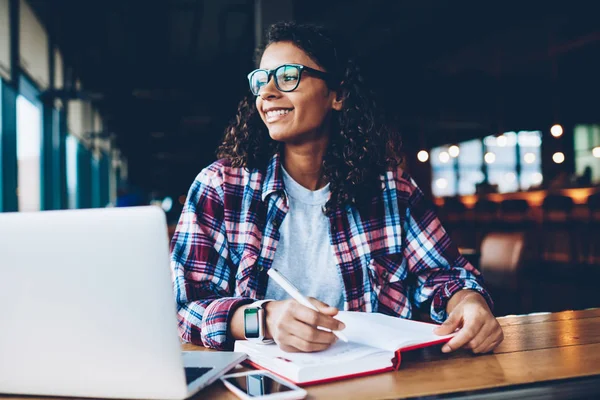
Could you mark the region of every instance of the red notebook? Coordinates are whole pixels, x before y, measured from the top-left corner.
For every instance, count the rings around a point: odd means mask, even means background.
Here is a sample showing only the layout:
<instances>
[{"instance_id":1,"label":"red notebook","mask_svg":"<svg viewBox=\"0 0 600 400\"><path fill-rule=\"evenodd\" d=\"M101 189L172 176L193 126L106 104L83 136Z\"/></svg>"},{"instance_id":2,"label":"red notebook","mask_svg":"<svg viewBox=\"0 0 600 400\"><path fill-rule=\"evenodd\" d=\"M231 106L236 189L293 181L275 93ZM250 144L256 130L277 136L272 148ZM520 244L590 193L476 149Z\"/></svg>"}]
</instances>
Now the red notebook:
<instances>
[{"instance_id":1,"label":"red notebook","mask_svg":"<svg viewBox=\"0 0 600 400\"><path fill-rule=\"evenodd\" d=\"M454 335L438 336L432 332L437 325L399 318L377 313L352 312L342 311L335 317L346 324L344 334L349 340L348 344L339 340L327 350L314 353L286 353L275 344L266 345L245 341L236 341L234 351L248 353L248 363L257 368L264 369L292 382L303 386L368 375L399 369L402 352L447 342Z\"/></svg>"}]
</instances>

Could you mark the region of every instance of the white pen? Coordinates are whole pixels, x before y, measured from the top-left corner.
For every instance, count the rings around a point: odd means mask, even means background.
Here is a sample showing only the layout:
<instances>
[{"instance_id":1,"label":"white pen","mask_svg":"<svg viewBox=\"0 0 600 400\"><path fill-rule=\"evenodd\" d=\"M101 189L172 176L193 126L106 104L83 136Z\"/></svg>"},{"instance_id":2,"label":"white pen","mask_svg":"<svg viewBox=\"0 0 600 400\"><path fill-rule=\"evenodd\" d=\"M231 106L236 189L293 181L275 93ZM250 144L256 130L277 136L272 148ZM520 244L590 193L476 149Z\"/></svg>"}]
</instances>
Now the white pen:
<instances>
[{"instance_id":1,"label":"white pen","mask_svg":"<svg viewBox=\"0 0 600 400\"><path fill-rule=\"evenodd\" d=\"M299 290L286 278L274 268L269 268L268 275L277 283L293 298L301 304L318 312L320 311L308 300L308 298L301 294ZM349 342L345 335L338 331L332 331L329 329L322 327L318 327L318 328L329 332L333 332L338 338L345 342Z\"/></svg>"}]
</instances>

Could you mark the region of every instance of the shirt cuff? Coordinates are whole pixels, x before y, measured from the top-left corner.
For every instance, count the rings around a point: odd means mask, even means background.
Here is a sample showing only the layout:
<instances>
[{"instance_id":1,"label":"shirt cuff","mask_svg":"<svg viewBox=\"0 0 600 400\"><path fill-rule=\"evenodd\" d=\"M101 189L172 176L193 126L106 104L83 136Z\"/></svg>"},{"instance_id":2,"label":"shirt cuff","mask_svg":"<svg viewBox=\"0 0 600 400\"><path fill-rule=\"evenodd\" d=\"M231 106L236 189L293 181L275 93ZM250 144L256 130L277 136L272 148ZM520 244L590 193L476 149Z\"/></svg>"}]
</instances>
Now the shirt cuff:
<instances>
[{"instance_id":1,"label":"shirt cuff","mask_svg":"<svg viewBox=\"0 0 600 400\"><path fill-rule=\"evenodd\" d=\"M454 294L461 290L472 290L477 292L483 296L487 303L490 310L493 310L493 302L487 290L477 281L473 279L463 279L448 282L440 286L435 292L431 306L430 314L433 321L439 323L443 323L448 316L446 309L449 300Z\"/></svg>"},{"instance_id":2,"label":"shirt cuff","mask_svg":"<svg viewBox=\"0 0 600 400\"><path fill-rule=\"evenodd\" d=\"M252 303L255 299L239 297L228 297L215 300L209 304L204 313L202 322L201 337L202 342L205 347L209 347L218 350L231 350L233 346L234 340L229 334L229 323L232 316L236 309L241 306Z\"/></svg>"}]
</instances>

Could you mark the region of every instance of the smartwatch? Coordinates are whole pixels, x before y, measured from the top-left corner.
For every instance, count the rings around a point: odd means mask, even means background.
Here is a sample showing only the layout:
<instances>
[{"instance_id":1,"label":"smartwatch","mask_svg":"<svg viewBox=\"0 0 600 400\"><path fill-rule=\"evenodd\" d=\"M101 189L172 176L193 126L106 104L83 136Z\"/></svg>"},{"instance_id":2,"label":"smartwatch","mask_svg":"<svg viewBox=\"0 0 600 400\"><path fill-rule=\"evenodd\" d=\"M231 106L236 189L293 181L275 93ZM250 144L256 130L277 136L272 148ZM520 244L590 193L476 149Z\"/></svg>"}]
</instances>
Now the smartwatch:
<instances>
[{"instance_id":1,"label":"smartwatch","mask_svg":"<svg viewBox=\"0 0 600 400\"><path fill-rule=\"evenodd\" d=\"M249 307L244 309L244 330L246 339L254 342L265 343L265 344L274 342L271 340L265 340L266 330L266 324L265 311L263 307L263 304L272 300L261 300L251 304Z\"/></svg>"}]
</instances>

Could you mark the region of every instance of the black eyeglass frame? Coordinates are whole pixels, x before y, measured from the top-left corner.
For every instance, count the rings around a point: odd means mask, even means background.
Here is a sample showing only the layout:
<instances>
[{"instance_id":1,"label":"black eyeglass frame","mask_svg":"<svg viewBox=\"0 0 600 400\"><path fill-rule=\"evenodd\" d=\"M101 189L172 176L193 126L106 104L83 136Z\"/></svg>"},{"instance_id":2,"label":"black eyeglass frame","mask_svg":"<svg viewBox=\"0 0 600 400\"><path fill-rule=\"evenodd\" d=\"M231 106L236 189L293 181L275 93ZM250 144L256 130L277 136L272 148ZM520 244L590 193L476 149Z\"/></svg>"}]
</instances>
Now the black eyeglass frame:
<instances>
[{"instance_id":1,"label":"black eyeglass frame","mask_svg":"<svg viewBox=\"0 0 600 400\"><path fill-rule=\"evenodd\" d=\"M257 97L260 93L260 87L258 93L255 93L252 88L252 77L258 72L267 72L267 80L265 84L266 86L274 75L276 77L276 73L279 69L287 67L294 67L299 70L298 79L294 87L290 89L285 90L279 87L277 79L274 80L276 88L282 92L291 92L297 89L300 83L302 77L302 73L306 71L312 74L316 77L325 81L328 85L332 85L332 75L329 73L311 68L300 64L283 64L273 69L269 70L265 69L257 69L249 73L247 77L248 79L251 92Z\"/></svg>"}]
</instances>

